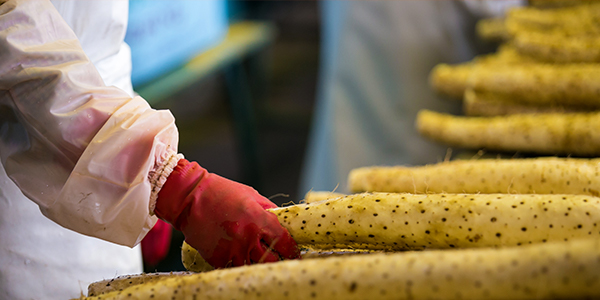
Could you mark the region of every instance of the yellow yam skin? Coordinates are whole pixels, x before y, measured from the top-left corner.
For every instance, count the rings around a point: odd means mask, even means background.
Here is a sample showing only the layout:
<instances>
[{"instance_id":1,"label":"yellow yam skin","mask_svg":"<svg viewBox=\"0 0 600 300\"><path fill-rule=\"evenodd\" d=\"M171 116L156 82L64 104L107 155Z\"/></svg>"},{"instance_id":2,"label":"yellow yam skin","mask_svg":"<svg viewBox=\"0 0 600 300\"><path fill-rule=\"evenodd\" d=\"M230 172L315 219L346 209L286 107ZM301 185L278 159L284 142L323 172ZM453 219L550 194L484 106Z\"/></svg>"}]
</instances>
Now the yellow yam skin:
<instances>
[{"instance_id":1,"label":"yellow yam skin","mask_svg":"<svg viewBox=\"0 0 600 300\"><path fill-rule=\"evenodd\" d=\"M600 33L594 36L574 37L566 37L560 34L544 34L533 32L525 32L514 35L513 44L520 53L531 56L539 60L554 63L596 63L600 62Z\"/></svg>"},{"instance_id":2,"label":"yellow yam skin","mask_svg":"<svg viewBox=\"0 0 600 300\"><path fill-rule=\"evenodd\" d=\"M418 113L416 123L417 129L421 134L438 142L458 147L472 149L481 149L511 152L524 152L553 155L571 155L588 157L600 155L600 113L542 114L518 114L505 116L487 117L460 117L423 110Z\"/></svg>"},{"instance_id":3,"label":"yellow yam skin","mask_svg":"<svg viewBox=\"0 0 600 300\"><path fill-rule=\"evenodd\" d=\"M462 99L464 93L468 86L468 80L475 66L468 64L457 65L439 64L432 71L430 75L430 85L435 91L443 95L456 99Z\"/></svg>"},{"instance_id":4,"label":"yellow yam skin","mask_svg":"<svg viewBox=\"0 0 600 300\"><path fill-rule=\"evenodd\" d=\"M566 0L529 0L527 5L537 8L546 8L544 9L552 8L556 9L557 8L562 8L566 7L577 6L585 4L598 3L598 0Z\"/></svg>"},{"instance_id":5,"label":"yellow yam skin","mask_svg":"<svg viewBox=\"0 0 600 300\"><path fill-rule=\"evenodd\" d=\"M362 192L432 193L482 193L486 194L495 193L526 194L572 194L600 196L600 159L584 159L548 157L550 158L508 159L458 160L417 167L405 167L401 166L385 167L365 167L352 170L349 175L349 188L353 193Z\"/></svg>"},{"instance_id":6,"label":"yellow yam skin","mask_svg":"<svg viewBox=\"0 0 600 300\"><path fill-rule=\"evenodd\" d=\"M441 94L456 99L462 99L466 89L470 87L470 79L473 73L480 68L487 69L493 69L497 66L501 66L519 64L521 65L526 64L536 63L536 60L528 56L522 55L511 45L502 45L499 49L497 53L479 56L467 63L453 65L445 64L439 64L431 71L429 79L430 85L432 89Z\"/></svg>"},{"instance_id":7,"label":"yellow yam skin","mask_svg":"<svg viewBox=\"0 0 600 300\"><path fill-rule=\"evenodd\" d=\"M511 98L505 96L492 93L478 92L468 88L465 92L463 104L463 111L466 116L494 116L516 114L552 113L586 112L590 109L564 105L558 106L551 106L533 105L525 103L521 103L519 99Z\"/></svg>"},{"instance_id":8,"label":"yellow yam skin","mask_svg":"<svg viewBox=\"0 0 600 300\"><path fill-rule=\"evenodd\" d=\"M148 276L155 276L160 274L164 276L169 275L188 275L188 272L181 272L179 273L172 273L144 274L136 276L129 276L126 278L119 278L108 281L104 281L92 284L88 293L89 296L102 294L108 291L117 290L121 290L125 287L145 282L144 281L136 280L137 277L148 278ZM198 273L211 271L215 269L204 260L196 249L192 247L184 241L182 248L182 262L187 271ZM321 249L305 248L301 252L301 258L304 259L325 258L335 256L347 255L366 254L377 253L382 251L371 250L351 249L329 249L325 250ZM116 280L120 284L115 288L115 284L111 284ZM95 291L100 289L104 292L99 293ZM90 293L92 290L92 286L94 286L94 292ZM131 278L135 278L133 282L130 281ZM189 262L191 262L198 262L195 264Z\"/></svg>"},{"instance_id":9,"label":"yellow yam skin","mask_svg":"<svg viewBox=\"0 0 600 300\"><path fill-rule=\"evenodd\" d=\"M204 272L213 270L214 268L207 262L203 258L196 249L192 247L184 241L182 245L182 249L181 254L183 264L186 269L193 272Z\"/></svg>"},{"instance_id":10,"label":"yellow yam skin","mask_svg":"<svg viewBox=\"0 0 600 300\"><path fill-rule=\"evenodd\" d=\"M493 68L476 68L469 79L469 87L476 91L491 92L517 99L525 103L544 105L565 105L582 106L590 108L600 108L600 100L600 65L594 64L567 64L563 65L549 64L528 64L524 65L497 66Z\"/></svg>"},{"instance_id":11,"label":"yellow yam skin","mask_svg":"<svg viewBox=\"0 0 600 300\"><path fill-rule=\"evenodd\" d=\"M504 41L510 39L510 36L505 25L504 18L491 18L489 19L483 19L477 22L476 27L476 32L478 37L484 40L493 41Z\"/></svg>"},{"instance_id":12,"label":"yellow yam skin","mask_svg":"<svg viewBox=\"0 0 600 300\"><path fill-rule=\"evenodd\" d=\"M93 283L88 286L88 296L97 296L115 291L118 292L135 285L138 285L163 280L167 278L178 276L186 276L192 274L188 272L165 272L161 273L145 273L134 275L126 275Z\"/></svg>"},{"instance_id":13,"label":"yellow yam skin","mask_svg":"<svg viewBox=\"0 0 600 300\"><path fill-rule=\"evenodd\" d=\"M326 200L345 196L345 194L332 192L324 191L311 191L307 192L304 199L301 203L311 203Z\"/></svg>"},{"instance_id":14,"label":"yellow yam skin","mask_svg":"<svg viewBox=\"0 0 600 300\"><path fill-rule=\"evenodd\" d=\"M505 26L508 32L512 35L524 32L554 33L566 36L576 36L595 35L600 34L600 28L597 19L600 14L600 5L597 3L566 8L547 10L528 7L514 8L508 11L505 16Z\"/></svg>"},{"instance_id":15,"label":"yellow yam skin","mask_svg":"<svg viewBox=\"0 0 600 300\"><path fill-rule=\"evenodd\" d=\"M398 250L445 248L460 248L514 246L552 241L560 241L583 237L600 237L600 198L574 195L518 195L496 194L428 194L422 195L386 193L363 193L310 204L303 204L270 210L277 215L280 222L287 229L298 244L322 249L339 248Z\"/></svg>"},{"instance_id":16,"label":"yellow yam skin","mask_svg":"<svg viewBox=\"0 0 600 300\"><path fill-rule=\"evenodd\" d=\"M597 239L541 244L514 248L431 251L333 257L325 259L295 260L218 270L181 277L171 278L160 282L135 286L125 290L87 299L105 300L114 299L209 299L214 300L237 299L251 300L276 299L293 299L297 300L312 299L335 300L376 299L380 300L395 299L461 299L465 300L472 299L579 299L600 297L600 244Z\"/></svg>"}]
</instances>

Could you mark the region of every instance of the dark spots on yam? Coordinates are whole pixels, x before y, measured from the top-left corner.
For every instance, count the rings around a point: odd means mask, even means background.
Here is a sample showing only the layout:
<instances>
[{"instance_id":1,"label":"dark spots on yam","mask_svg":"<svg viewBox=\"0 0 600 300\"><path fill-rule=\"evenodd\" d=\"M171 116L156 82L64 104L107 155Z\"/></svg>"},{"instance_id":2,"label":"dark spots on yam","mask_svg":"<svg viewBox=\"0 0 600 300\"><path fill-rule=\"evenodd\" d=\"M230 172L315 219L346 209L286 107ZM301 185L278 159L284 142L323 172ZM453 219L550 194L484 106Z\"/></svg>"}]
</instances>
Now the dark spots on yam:
<instances>
[{"instance_id":1,"label":"dark spots on yam","mask_svg":"<svg viewBox=\"0 0 600 300\"><path fill-rule=\"evenodd\" d=\"M357 287L357 283L355 282L351 282L350 286L349 287L349 292L351 292L351 293L356 291Z\"/></svg>"}]
</instances>

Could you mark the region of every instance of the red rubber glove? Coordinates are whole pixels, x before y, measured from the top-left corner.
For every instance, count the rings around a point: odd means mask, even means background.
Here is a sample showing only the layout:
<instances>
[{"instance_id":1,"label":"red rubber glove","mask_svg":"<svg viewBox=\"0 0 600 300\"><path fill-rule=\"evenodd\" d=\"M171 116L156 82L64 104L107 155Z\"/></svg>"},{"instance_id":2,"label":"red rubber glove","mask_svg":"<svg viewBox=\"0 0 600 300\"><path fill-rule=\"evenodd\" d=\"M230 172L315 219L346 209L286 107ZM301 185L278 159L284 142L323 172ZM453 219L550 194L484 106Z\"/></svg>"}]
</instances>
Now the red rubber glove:
<instances>
[{"instance_id":1,"label":"red rubber glove","mask_svg":"<svg viewBox=\"0 0 600 300\"><path fill-rule=\"evenodd\" d=\"M184 234L186 242L197 250L207 262L216 268L222 268L262 262L276 262L281 258L288 259L299 258L299 252L297 245L286 229L281 226L275 214L264 210L277 206L250 187L210 173L196 163L181 159L159 192L155 210L156 215L170 223Z\"/></svg>"},{"instance_id":2,"label":"red rubber glove","mask_svg":"<svg viewBox=\"0 0 600 300\"><path fill-rule=\"evenodd\" d=\"M147 234L141 242L141 246L143 262L151 266L155 266L166 258L169 250L172 236L171 225L159 219L152 229Z\"/></svg>"}]
</instances>

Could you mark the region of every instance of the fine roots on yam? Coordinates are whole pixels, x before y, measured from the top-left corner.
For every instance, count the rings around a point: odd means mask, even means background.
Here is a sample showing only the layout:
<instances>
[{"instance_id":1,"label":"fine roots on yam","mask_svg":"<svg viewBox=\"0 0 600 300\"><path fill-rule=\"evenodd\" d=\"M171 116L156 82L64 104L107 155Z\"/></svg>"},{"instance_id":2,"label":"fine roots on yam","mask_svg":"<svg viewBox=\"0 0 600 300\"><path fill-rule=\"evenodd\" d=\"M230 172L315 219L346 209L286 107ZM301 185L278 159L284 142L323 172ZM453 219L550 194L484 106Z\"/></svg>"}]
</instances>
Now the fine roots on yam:
<instances>
[{"instance_id":1,"label":"fine roots on yam","mask_svg":"<svg viewBox=\"0 0 600 300\"><path fill-rule=\"evenodd\" d=\"M307 192L304 199L301 203L311 203L329 199L331 199L345 196L345 194L332 192L324 191L310 191L308 192Z\"/></svg>"},{"instance_id":2,"label":"fine roots on yam","mask_svg":"<svg viewBox=\"0 0 600 300\"><path fill-rule=\"evenodd\" d=\"M238 299L326 299L330 300L347 299L549 299L563 298L576 299L600 297L600 242L596 239L530 245L522 247L495 249L485 248L481 249L411 252L388 254L376 254L336 257L324 259L295 260L218 270L186 276L173 277L157 282L133 286L129 288L89 299Z\"/></svg>"},{"instance_id":3,"label":"fine roots on yam","mask_svg":"<svg viewBox=\"0 0 600 300\"><path fill-rule=\"evenodd\" d=\"M509 159L455 160L430 165L414 167L395 166L389 167L365 167L352 170L349 175L348 185L352 192L442 193L470 193L547 194L574 194L600 196L598 188L600 184L600 159L586 159L546 157L544 158Z\"/></svg>"}]
</instances>

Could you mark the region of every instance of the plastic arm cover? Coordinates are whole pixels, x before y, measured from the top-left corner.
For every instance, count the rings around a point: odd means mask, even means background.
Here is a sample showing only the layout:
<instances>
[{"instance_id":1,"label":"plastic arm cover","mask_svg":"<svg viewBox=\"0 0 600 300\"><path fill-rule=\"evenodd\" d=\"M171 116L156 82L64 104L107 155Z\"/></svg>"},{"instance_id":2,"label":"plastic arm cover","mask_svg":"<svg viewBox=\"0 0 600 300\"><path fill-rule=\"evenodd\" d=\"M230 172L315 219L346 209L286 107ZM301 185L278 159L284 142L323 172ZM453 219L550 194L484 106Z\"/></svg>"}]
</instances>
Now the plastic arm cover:
<instances>
[{"instance_id":1,"label":"plastic arm cover","mask_svg":"<svg viewBox=\"0 0 600 300\"><path fill-rule=\"evenodd\" d=\"M143 98L132 98L126 93L114 87L106 87L94 66L85 55L75 35L48 0L0 0L0 157L8 175L19 187L26 196L37 203L44 215L65 227L84 234L127 246L136 246L156 222L153 210L156 194L181 156L177 154L178 133L171 112L153 110Z\"/></svg>"}]
</instances>

